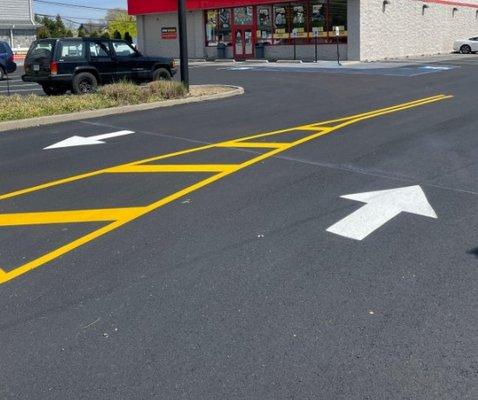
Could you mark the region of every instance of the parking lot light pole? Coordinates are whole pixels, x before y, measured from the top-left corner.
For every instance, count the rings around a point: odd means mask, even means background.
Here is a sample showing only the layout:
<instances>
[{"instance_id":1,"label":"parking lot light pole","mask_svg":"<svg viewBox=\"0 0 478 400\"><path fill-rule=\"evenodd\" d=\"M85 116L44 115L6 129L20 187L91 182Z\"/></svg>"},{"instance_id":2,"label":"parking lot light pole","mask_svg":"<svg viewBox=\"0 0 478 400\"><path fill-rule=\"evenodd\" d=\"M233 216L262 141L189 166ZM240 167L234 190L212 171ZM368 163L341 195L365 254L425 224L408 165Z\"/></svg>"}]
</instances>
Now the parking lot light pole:
<instances>
[{"instance_id":1,"label":"parking lot light pole","mask_svg":"<svg viewBox=\"0 0 478 400\"><path fill-rule=\"evenodd\" d=\"M189 91L189 76L188 59L187 36L187 25L186 4L186 0L178 0L178 15L179 37L180 59L180 67L181 81Z\"/></svg>"}]
</instances>

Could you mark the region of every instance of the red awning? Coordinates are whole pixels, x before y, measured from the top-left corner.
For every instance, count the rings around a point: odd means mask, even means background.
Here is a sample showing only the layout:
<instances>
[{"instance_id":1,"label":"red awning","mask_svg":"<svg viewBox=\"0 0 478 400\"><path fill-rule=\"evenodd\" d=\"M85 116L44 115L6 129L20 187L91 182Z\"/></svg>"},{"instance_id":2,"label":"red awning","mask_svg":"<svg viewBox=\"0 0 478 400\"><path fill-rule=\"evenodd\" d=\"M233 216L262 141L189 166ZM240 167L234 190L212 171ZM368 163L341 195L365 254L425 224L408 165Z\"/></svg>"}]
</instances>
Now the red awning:
<instances>
[{"instance_id":1,"label":"red awning","mask_svg":"<svg viewBox=\"0 0 478 400\"><path fill-rule=\"evenodd\" d=\"M128 0L128 10L130 15L135 15L172 12L177 11L177 0ZM254 5L271 3L287 2L291 0L277 0L273 1L267 0L186 0L188 10L195 10L219 8L237 7L249 5Z\"/></svg>"}]
</instances>

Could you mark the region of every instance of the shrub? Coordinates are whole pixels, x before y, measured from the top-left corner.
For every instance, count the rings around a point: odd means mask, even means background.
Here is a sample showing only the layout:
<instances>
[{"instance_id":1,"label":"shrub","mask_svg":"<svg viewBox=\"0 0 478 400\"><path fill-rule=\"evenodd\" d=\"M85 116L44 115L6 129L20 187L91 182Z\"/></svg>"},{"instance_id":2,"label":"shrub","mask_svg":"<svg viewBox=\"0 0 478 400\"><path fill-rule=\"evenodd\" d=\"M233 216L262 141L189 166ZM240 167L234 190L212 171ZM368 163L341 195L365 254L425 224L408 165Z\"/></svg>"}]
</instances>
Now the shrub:
<instances>
[{"instance_id":1,"label":"shrub","mask_svg":"<svg viewBox=\"0 0 478 400\"><path fill-rule=\"evenodd\" d=\"M81 111L152 102L183 97L187 95L187 90L181 83L170 81L157 81L144 86L139 86L135 84L127 82L121 82L101 87L96 93L92 94L79 96L69 95L53 97L40 96L32 94L27 96L14 95L9 97L5 96L0 96L0 121L5 121L22 119L43 116L70 113Z\"/></svg>"},{"instance_id":2,"label":"shrub","mask_svg":"<svg viewBox=\"0 0 478 400\"><path fill-rule=\"evenodd\" d=\"M151 95L160 97L163 99L171 99L175 98L184 97L187 93L186 87L178 82L168 81L155 81L148 84L147 87Z\"/></svg>"},{"instance_id":3,"label":"shrub","mask_svg":"<svg viewBox=\"0 0 478 400\"><path fill-rule=\"evenodd\" d=\"M121 82L117 83L100 87L96 95L103 96L106 98L116 101L120 104L136 104L142 101L147 101L147 96L143 88L139 86L132 83L126 82Z\"/></svg>"}]
</instances>

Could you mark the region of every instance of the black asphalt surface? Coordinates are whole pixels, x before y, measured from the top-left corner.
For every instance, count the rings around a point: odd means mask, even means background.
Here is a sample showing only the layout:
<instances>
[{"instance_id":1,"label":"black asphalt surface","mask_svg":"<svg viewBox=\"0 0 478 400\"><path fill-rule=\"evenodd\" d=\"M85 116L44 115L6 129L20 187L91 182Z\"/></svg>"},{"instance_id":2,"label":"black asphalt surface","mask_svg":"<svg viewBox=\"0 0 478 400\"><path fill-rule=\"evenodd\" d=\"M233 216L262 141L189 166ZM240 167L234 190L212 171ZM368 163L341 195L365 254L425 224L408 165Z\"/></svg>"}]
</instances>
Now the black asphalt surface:
<instances>
[{"instance_id":1,"label":"black asphalt surface","mask_svg":"<svg viewBox=\"0 0 478 400\"><path fill-rule=\"evenodd\" d=\"M15 72L2 80L0 80L0 95L6 96L10 94L28 95L32 93L41 95L43 93L42 89L39 85L35 83L23 82L21 78L23 71L23 67L19 66Z\"/></svg>"},{"instance_id":2,"label":"black asphalt surface","mask_svg":"<svg viewBox=\"0 0 478 400\"><path fill-rule=\"evenodd\" d=\"M226 83L244 86L246 95L230 99L4 133L0 134L0 194L83 173L205 144L346 116L440 94L454 95L451 99L386 115L345 128L270 158L192 193L13 280L0 286L0 399L263 399L478 399L478 168L477 63L455 61L456 69L418 76L361 75L248 70L232 71L210 66L191 70L193 83ZM124 180L99 175L92 184L80 182L0 201L0 213L138 206L146 204L194 181L194 174L126 176ZM326 232L327 228L364 205L339 197L343 195L420 184L439 219L403 213L360 242ZM0 228L0 266L7 272L104 224L96 222ZM41 149L73 135L90 136L128 129L136 134L108 140L106 144L45 151ZM180 162L235 163L250 158L253 150L240 149L184 156Z\"/></svg>"}]
</instances>

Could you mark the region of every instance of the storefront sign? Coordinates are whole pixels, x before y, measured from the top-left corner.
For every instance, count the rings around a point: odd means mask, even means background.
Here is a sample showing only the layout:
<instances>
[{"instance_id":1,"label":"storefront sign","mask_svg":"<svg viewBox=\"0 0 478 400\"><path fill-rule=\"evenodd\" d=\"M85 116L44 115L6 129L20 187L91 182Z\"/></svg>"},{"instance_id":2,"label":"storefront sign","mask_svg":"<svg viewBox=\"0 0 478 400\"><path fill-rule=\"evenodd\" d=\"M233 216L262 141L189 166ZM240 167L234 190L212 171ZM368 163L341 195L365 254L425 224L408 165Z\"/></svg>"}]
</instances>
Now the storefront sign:
<instances>
[{"instance_id":1,"label":"storefront sign","mask_svg":"<svg viewBox=\"0 0 478 400\"><path fill-rule=\"evenodd\" d=\"M173 39L177 39L177 28L175 27L164 27L162 28L161 29L161 39L166 39L164 40Z\"/></svg>"}]
</instances>

